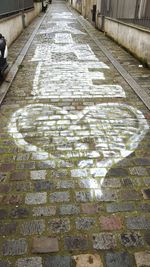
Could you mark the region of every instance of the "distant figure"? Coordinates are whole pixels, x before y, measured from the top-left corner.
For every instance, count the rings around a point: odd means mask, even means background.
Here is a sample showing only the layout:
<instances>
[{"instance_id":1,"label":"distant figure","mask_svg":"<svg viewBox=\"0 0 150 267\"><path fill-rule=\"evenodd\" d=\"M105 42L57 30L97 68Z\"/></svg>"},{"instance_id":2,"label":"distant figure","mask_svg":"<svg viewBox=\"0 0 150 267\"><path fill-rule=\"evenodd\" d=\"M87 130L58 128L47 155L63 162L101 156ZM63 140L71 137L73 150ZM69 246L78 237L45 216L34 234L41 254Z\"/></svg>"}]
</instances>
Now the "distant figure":
<instances>
[{"instance_id":1,"label":"distant figure","mask_svg":"<svg viewBox=\"0 0 150 267\"><path fill-rule=\"evenodd\" d=\"M49 3L52 4L52 0L49 0Z\"/></svg>"},{"instance_id":2,"label":"distant figure","mask_svg":"<svg viewBox=\"0 0 150 267\"><path fill-rule=\"evenodd\" d=\"M45 12L46 12L46 11L48 7L48 1L47 0L45 1L42 0L42 11Z\"/></svg>"}]
</instances>

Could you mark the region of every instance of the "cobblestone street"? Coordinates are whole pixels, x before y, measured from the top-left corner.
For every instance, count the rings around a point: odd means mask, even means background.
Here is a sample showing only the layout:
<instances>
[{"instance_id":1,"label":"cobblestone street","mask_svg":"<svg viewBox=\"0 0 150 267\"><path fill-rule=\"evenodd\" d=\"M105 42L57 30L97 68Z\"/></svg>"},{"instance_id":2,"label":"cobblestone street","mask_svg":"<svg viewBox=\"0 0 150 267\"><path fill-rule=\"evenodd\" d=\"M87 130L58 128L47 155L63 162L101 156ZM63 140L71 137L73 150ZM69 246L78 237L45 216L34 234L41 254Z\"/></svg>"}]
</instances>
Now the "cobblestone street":
<instances>
[{"instance_id":1,"label":"cobblestone street","mask_svg":"<svg viewBox=\"0 0 150 267\"><path fill-rule=\"evenodd\" d=\"M1 106L0 115L1 126L0 131L0 230L1 237L0 244L0 267L143 267L150 266L150 136L149 126L150 114L148 109L117 70L93 39L95 37L108 49L117 60L130 74L141 87L143 91L150 95L150 70L145 68L133 57L102 33L94 28L91 24L68 6L65 1L55 1L50 6L38 31ZM10 48L9 60L12 64L36 26L40 17L33 22Z\"/></svg>"}]
</instances>

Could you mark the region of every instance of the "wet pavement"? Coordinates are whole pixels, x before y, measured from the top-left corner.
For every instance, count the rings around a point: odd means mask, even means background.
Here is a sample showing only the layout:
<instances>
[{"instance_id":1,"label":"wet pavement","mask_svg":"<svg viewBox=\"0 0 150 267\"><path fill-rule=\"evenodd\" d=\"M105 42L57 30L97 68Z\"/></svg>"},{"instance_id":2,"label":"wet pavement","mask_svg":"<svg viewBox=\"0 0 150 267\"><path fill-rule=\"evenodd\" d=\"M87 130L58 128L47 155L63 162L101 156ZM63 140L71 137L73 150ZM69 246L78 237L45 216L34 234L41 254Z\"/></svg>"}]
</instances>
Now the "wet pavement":
<instances>
[{"instance_id":1,"label":"wet pavement","mask_svg":"<svg viewBox=\"0 0 150 267\"><path fill-rule=\"evenodd\" d=\"M0 116L1 125L0 136L0 197L1 201L0 216L1 220L0 229L1 236L0 247L0 266L8 267L69 267L73 266L82 267L135 267L150 266L150 214L150 186L149 111L95 43L85 30L84 25L111 51L113 55L130 73L145 91L149 94L150 70L141 67L139 62L112 41L92 27L88 22L67 7L66 2L54 1L50 7L42 24L37 33L1 107ZM32 32L36 23L34 22L14 44L10 50L10 60L13 61L21 46Z\"/></svg>"}]
</instances>

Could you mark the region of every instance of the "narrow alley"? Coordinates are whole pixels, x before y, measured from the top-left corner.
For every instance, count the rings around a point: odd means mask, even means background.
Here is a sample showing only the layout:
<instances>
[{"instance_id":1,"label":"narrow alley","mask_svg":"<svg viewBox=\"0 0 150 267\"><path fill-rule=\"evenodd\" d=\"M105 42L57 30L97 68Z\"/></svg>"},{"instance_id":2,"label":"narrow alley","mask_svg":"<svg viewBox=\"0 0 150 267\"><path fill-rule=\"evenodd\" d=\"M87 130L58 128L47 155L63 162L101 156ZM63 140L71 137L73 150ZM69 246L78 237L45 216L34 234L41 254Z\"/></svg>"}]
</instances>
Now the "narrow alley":
<instances>
[{"instance_id":1,"label":"narrow alley","mask_svg":"<svg viewBox=\"0 0 150 267\"><path fill-rule=\"evenodd\" d=\"M150 70L142 67L140 62L134 58L109 38L95 28L64 1L54 0L43 17L42 22L1 106L0 113L1 126L0 131L0 198L1 202L0 215L0 232L1 236L0 245L0 267L129 267L150 266L150 202L150 139L149 130L150 114L148 108L130 86L122 70L118 71L120 64L150 98ZM9 60L13 63L17 54L24 45L35 28L41 16L25 30L25 34L19 37L10 48ZM118 70L113 63L113 56L117 62Z\"/></svg>"}]
</instances>

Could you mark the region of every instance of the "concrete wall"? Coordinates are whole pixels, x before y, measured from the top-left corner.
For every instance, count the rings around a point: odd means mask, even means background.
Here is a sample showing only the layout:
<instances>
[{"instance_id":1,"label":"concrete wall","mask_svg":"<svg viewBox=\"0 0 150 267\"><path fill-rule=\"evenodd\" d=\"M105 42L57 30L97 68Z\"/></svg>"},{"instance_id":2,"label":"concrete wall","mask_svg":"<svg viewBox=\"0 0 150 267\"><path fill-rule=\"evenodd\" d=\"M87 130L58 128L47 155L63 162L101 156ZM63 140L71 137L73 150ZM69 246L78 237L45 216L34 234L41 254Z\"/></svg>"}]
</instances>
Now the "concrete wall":
<instances>
[{"instance_id":1,"label":"concrete wall","mask_svg":"<svg viewBox=\"0 0 150 267\"><path fill-rule=\"evenodd\" d=\"M40 2L38 3L34 3L34 10L29 11L25 13L25 22L26 26L28 26L34 18L38 16L42 9L42 6Z\"/></svg>"},{"instance_id":2,"label":"concrete wall","mask_svg":"<svg viewBox=\"0 0 150 267\"><path fill-rule=\"evenodd\" d=\"M108 36L112 38L124 47L126 48L134 55L142 61L150 66L150 51L149 46L150 48L150 30L144 29L137 26L133 26L119 21L114 19L109 18L105 18L104 29L104 30Z\"/></svg>"},{"instance_id":3,"label":"concrete wall","mask_svg":"<svg viewBox=\"0 0 150 267\"><path fill-rule=\"evenodd\" d=\"M10 45L20 34L23 30L23 24L22 15L20 12L19 14L8 17L0 20L0 33L5 37L7 41L7 45L10 46ZM25 18L25 26L28 26L31 21L39 14L42 8L41 3L35 3L34 5L34 9L30 10L31 11L26 11L24 15L25 15L24 20Z\"/></svg>"},{"instance_id":4,"label":"concrete wall","mask_svg":"<svg viewBox=\"0 0 150 267\"><path fill-rule=\"evenodd\" d=\"M69 2L72 6L74 8L79 12L87 19L91 22L92 22L92 13L93 5L96 5L96 0L69 0Z\"/></svg>"},{"instance_id":5,"label":"concrete wall","mask_svg":"<svg viewBox=\"0 0 150 267\"><path fill-rule=\"evenodd\" d=\"M22 21L22 16L21 14L19 15L12 16L9 18L0 20L0 33L5 37L7 41L7 45L9 46L19 35L22 31L23 30Z\"/></svg>"},{"instance_id":6,"label":"concrete wall","mask_svg":"<svg viewBox=\"0 0 150 267\"><path fill-rule=\"evenodd\" d=\"M78 12L82 13L82 0L71 0L69 1L73 8L75 8Z\"/></svg>"}]
</instances>

